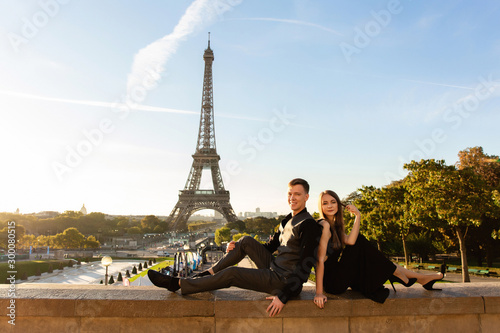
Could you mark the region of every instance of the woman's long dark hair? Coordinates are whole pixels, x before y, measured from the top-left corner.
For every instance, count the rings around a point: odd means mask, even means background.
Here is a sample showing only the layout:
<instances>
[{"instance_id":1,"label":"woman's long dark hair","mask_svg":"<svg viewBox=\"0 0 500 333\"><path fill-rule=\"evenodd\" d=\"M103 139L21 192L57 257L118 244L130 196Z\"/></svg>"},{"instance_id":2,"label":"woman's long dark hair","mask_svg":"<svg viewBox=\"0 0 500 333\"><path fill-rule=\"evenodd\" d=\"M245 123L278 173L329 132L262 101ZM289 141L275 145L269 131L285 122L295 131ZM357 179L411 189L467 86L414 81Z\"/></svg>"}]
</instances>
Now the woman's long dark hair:
<instances>
[{"instance_id":1,"label":"woman's long dark hair","mask_svg":"<svg viewBox=\"0 0 500 333\"><path fill-rule=\"evenodd\" d=\"M335 249L340 249L344 247L345 243L345 231L343 215L343 205L340 199L334 191L326 190L320 193L318 202L319 208L319 213L320 217L326 220L330 224L332 233L331 237L334 250ZM335 198L336 202L337 200L338 208L337 213L333 216L333 221L329 221L324 215L322 207L323 195L327 194Z\"/></svg>"}]
</instances>

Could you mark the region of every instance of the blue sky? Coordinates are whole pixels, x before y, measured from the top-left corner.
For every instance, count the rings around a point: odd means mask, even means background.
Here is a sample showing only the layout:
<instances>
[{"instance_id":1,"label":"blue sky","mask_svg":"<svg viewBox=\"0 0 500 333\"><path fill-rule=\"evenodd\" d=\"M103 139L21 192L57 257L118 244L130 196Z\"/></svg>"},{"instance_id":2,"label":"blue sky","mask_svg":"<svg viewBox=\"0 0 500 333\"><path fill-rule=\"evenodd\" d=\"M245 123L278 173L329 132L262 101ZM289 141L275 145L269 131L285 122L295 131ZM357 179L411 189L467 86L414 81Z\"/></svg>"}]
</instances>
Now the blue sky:
<instances>
[{"instance_id":1,"label":"blue sky","mask_svg":"<svg viewBox=\"0 0 500 333\"><path fill-rule=\"evenodd\" d=\"M67 0L1 1L0 6L0 177L0 211L36 212L46 210L79 210L83 202L91 213L168 215L178 200L178 191L183 189L191 166L198 133L204 63L202 58L209 30L215 58L213 65L215 129L221 168L235 213L256 210L287 213L286 183L297 176L307 179L312 187L308 210L316 211L317 194L326 188L337 191L342 198L363 185L383 186L404 176L403 163L420 158L445 159L448 164L455 164L459 150L481 145L487 154L499 155L500 58L499 2L493 1L298 1L225 0L211 1L73 1Z\"/></svg>"}]
</instances>

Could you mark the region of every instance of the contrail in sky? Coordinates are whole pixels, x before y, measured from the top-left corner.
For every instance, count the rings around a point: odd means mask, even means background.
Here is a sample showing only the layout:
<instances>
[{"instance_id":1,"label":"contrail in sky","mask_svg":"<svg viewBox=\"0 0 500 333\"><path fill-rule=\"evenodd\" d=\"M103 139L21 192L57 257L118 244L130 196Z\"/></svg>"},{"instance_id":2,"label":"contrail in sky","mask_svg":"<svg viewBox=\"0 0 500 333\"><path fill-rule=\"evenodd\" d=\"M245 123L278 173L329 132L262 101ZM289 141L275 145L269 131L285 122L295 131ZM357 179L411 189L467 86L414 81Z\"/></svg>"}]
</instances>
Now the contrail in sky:
<instances>
[{"instance_id":1,"label":"contrail in sky","mask_svg":"<svg viewBox=\"0 0 500 333\"><path fill-rule=\"evenodd\" d=\"M42 101L71 104L116 109L122 108L139 111L158 112L194 115L198 115L201 113L196 111L174 109L170 108L160 107L138 104L131 104L112 102L107 102L87 100L78 100L58 98L49 97L16 92L5 90L0 90L0 94L10 96L26 99L38 100ZM236 115L218 113L216 117L239 120L262 122L269 123L270 119ZM291 123L292 126L312 128L312 127Z\"/></svg>"},{"instance_id":2,"label":"contrail in sky","mask_svg":"<svg viewBox=\"0 0 500 333\"><path fill-rule=\"evenodd\" d=\"M141 49L135 56L131 71L128 76L127 87L127 97L120 103L114 103L97 101L64 99L33 95L9 91L0 91L1 94L19 97L23 98L66 103L100 107L120 108L122 107L142 111L165 112L187 114L200 114L198 112L142 105L140 98L134 98L134 88L139 87L142 91L150 89L156 85L165 69L165 65L169 58L176 52L180 41L184 40L190 35L207 25L222 17L223 14L242 2L242 0L195 0L187 9L171 33ZM228 115L224 117L238 119L238 116L232 116ZM131 99L133 103L128 103Z\"/></svg>"},{"instance_id":3,"label":"contrail in sky","mask_svg":"<svg viewBox=\"0 0 500 333\"><path fill-rule=\"evenodd\" d=\"M70 104L89 106L95 107L112 108L120 109L121 108L128 108L132 110L140 111L157 112L172 113L194 115L200 115L199 111L195 112L195 111L175 109L138 104L133 104L117 103L87 100L78 100L58 98L49 97L16 92L5 90L0 90L0 94L5 95L27 99ZM215 116L222 118L241 120L247 120L261 122L268 122L269 119L244 116L227 114L218 114Z\"/></svg>"},{"instance_id":4,"label":"contrail in sky","mask_svg":"<svg viewBox=\"0 0 500 333\"><path fill-rule=\"evenodd\" d=\"M91 106L97 107L114 108L119 108L124 107L129 108L133 110L143 111L162 112L174 113L199 115L199 112L184 110L175 109L160 107L151 106L136 104L131 105L123 103L117 103L97 101L85 100L77 100L57 98L34 95L10 91L0 90L0 94L29 99L39 100L53 102L73 104Z\"/></svg>"},{"instance_id":5,"label":"contrail in sky","mask_svg":"<svg viewBox=\"0 0 500 333\"><path fill-rule=\"evenodd\" d=\"M135 56L131 71L128 76L127 89L127 94L129 97L134 95L134 89L138 87L153 86L158 82L165 69L165 65L171 56L176 52L180 42L184 40L190 35L207 25L213 22L224 13L232 8L242 2L242 0L195 0L187 9L171 33L141 49Z\"/></svg>"},{"instance_id":6,"label":"contrail in sky","mask_svg":"<svg viewBox=\"0 0 500 333\"><path fill-rule=\"evenodd\" d=\"M470 90L474 90L475 88L468 87L464 86L453 85L449 84L435 83L433 82L421 81L409 79L403 79L403 80L412 82L426 84L431 85L435 85L447 87L465 89Z\"/></svg>"},{"instance_id":7,"label":"contrail in sky","mask_svg":"<svg viewBox=\"0 0 500 333\"><path fill-rule=\"evenodd\" d=\"M344 35L332 29L325 27L321 25L309 22L297 20L290 19L268 18L238 18L236 19L228 19L227 21L239 20L258 21L270 21L274 22L287 23L291 24L308 26L320 29L339 36L343 36Z\"/></svg>"}]
</instances>

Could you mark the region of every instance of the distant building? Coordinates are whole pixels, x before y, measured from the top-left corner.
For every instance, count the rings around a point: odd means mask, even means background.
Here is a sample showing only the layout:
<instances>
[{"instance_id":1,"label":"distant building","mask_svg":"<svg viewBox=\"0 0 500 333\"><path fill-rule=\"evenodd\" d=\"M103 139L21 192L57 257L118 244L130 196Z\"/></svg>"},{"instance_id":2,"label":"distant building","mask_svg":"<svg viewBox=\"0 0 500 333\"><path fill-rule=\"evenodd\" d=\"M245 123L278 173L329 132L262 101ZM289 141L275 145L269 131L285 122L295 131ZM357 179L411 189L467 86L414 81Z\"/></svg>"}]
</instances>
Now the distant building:
<instances>
[{"instance_id":1,"label":"distant building","mask_svg":"<svg viewBox=\"0 0 500 333\"><path fill-rule=\"evenodd\" d=\"M266 217L264 218L274 218L278 216L277 212L261 212L260 208L257 207L255 212L245 212L244 215L245 218ZM241 212L240 215L241 217Z\"/></svg>"},{"instance_id":2,"label":"distant building","mask_svg":"<svg viewBox=\"0 0 500 333\"><path fill-rule=\"evenodd\" d=\"M197 214L195 215L191 215L188 219L188 221L213 221L214 219L214 217L210 216L206 216Z\"/></svg>"},{"instance_id":3,"label":"distant building","mask_svg":"<svg viewBox=\"0 0 500 333\"><path fill-rule=\"evenodd\" d=\"M87 215L87 208L86 210L84 203L82 207L80 210L80 211L83 215Z\"/></svg>"}]
</instances>

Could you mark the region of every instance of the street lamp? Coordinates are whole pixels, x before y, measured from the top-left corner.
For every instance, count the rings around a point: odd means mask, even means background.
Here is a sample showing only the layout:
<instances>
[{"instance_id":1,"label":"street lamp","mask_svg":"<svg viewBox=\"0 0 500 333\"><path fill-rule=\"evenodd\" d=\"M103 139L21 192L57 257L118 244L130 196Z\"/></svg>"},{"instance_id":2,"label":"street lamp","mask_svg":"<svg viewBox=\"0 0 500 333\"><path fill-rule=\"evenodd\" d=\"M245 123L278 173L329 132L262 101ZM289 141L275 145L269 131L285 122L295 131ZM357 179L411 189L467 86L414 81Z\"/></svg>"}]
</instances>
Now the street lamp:
<instances>
[{"instance_id":1,"label":"street lamp","mask_svg":"<svg viewBox=\"0 0 500 333\"><path fill-rule=\"evenodd\" d=\"M101 264L106 267L105 280L105 285L109 284L108 283L108 266L111 265L112 261L112 258L109 256L104 256L101 261Z\"/></svg>"}]
</instances>

